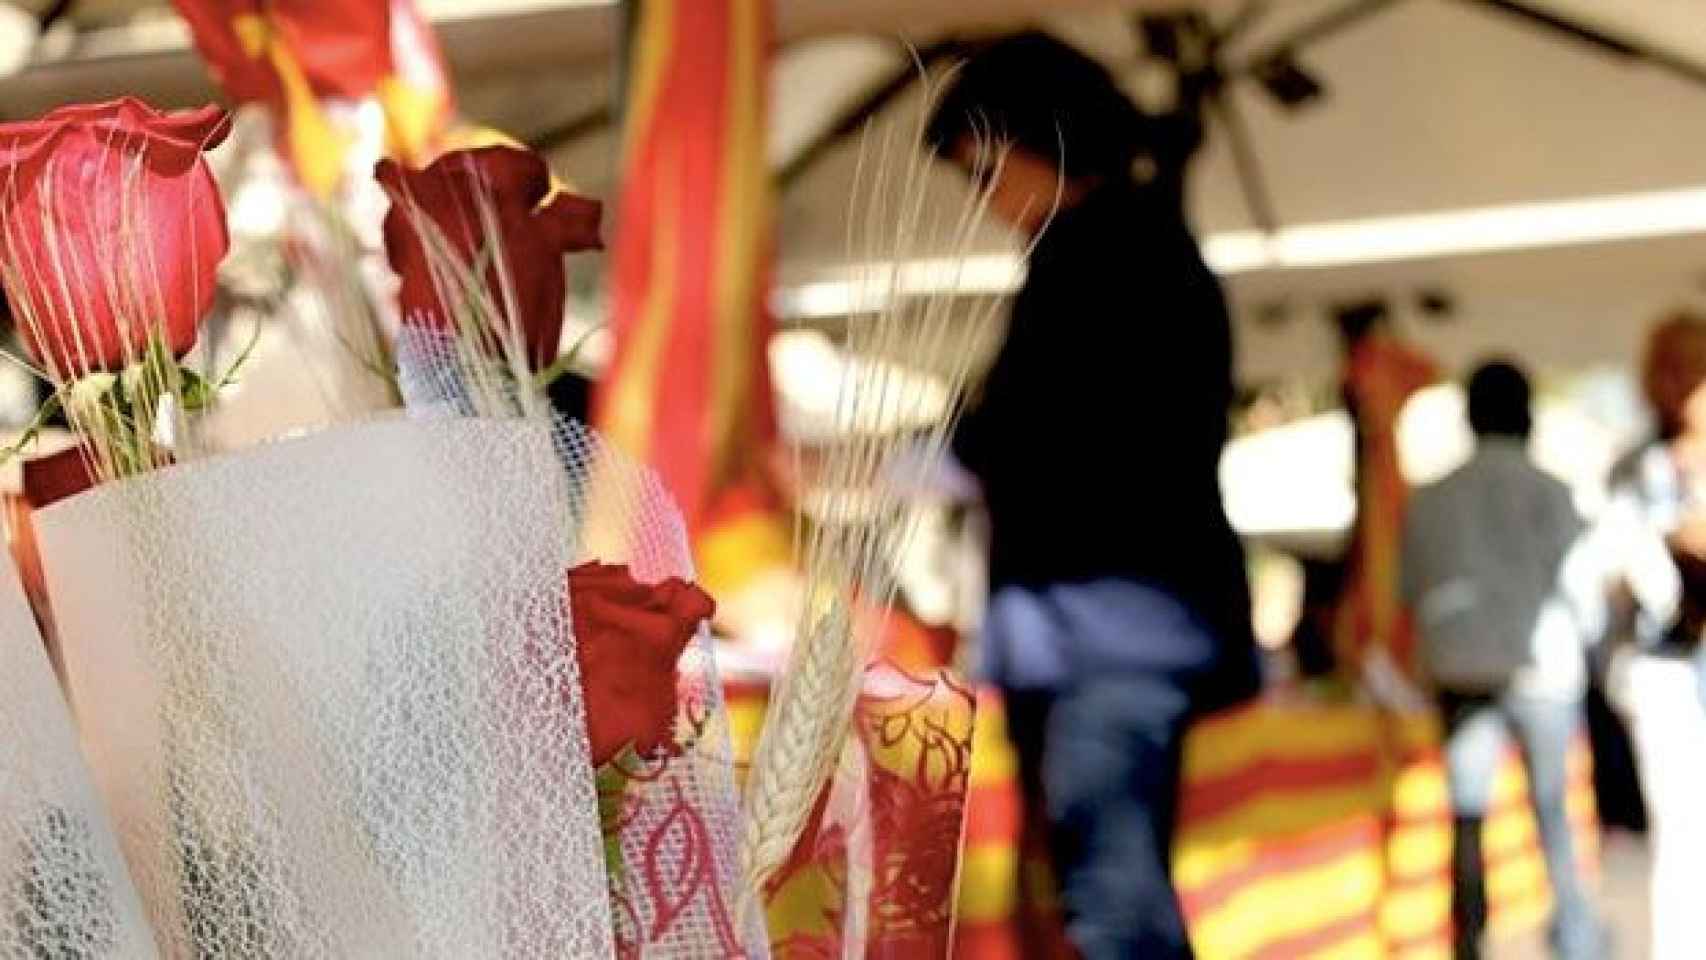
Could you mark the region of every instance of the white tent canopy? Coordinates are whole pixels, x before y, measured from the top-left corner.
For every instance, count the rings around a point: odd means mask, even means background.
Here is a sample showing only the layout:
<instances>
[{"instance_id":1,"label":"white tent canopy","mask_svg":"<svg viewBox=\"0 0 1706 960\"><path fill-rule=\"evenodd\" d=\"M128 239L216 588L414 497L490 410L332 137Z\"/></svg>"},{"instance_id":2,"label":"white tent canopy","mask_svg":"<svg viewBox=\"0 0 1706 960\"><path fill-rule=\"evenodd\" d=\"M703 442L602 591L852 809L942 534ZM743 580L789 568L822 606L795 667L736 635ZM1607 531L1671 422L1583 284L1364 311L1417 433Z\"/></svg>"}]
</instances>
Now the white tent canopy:
<instances>
[{"instance_id":1,"label":"white tent canopy","mask_svg":"<svg viewBox=\"0 0 1706 960\"><path fill-rule=\"evenodd\" d=\"M1638 59L1621 57L1472 0L1363 0L1369 15L1299 52L1297 59L1328 91L1321 101L1298 111L1283 110L1253 82L1233 89L1283 228L1281 254L1258 239L1223 131L1215 129L1193 175L1192 209L1213 261L1226 268L1241 321L1241 370L1248 380L1324 375L1334 362L1331 335L1318 318L1325 303L1370 292L1386 293L1402 308L1423 291L1444 293L1456 308L1446 322L1413 321L1415 335L1455 366L1490 348L1516 351L1545 367L1565 369L1628 360L1644 325L1660 308L1695 297L1706 277L1693 249L1706 224L1706 84ZM610 0L427 0L446 44L467 113L549 147L559 168L589 193L613 195L616 142L602 115L610 99L619 16ZM782 0L771 159L784 167L855 103L907 62L901 39L922 46L945 36L1014 26L1040 19L1128 74L1139 52L1131 14L1178 4L1040 0L866 0ZM0 80L0 119L27 116L65 101L134 92L166 105L206 99L213 93L165 4L117 0L79 0L70 7L76 39L49 37L22 71ZM842 228L857 145L850 141L828 151L786 190L782 212L782 277L794 285L833 275L843 262ZM1599 30L1706 75L1706 23L1693 0L1526 0L1532 9ZM1271 2L1229 51L1234 60L1266 49L1304 23L1355 4L1353 0ZM1217 0L1202 5L1223 22L1247 4ZM993 231L985 249L998 257L1011 248ZM39 13L47 0L14 0L13 7ZM1565 246L1535 243L1536 234L1571 239ZM1582 208L1576 200L1614 198Z\"/></svg>"}]
</instances>

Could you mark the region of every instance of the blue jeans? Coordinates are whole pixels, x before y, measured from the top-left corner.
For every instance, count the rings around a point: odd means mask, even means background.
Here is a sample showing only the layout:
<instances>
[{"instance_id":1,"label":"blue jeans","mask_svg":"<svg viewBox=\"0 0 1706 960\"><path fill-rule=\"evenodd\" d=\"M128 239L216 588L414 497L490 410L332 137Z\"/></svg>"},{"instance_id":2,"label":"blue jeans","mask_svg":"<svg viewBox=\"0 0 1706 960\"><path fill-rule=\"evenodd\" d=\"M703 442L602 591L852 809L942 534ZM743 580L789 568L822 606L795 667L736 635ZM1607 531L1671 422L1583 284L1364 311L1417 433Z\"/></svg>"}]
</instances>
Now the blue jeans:
<instances>
[{"instance_id":1,"label":"blue jeans","mask_svg":"<svg viewBox=\"0 0 1706 960\"><path fill-rule=\"evenodd\" d=\"M1499 764L1509 736L1513 735L1523 756L1543 854L1554 893L1555 911L1551 929L1552 948L1563 960L1585 960L1607 956L1604 930L1582 884L1565 803L1567 788L1566 756L1582 718L1581 703L1520 696L1508 692L1496 695L1442 694L1441 703L1447 734L1445 757L1456 826L1453 859L1453 917L1456 930L1456 956L1461 959L1477 957L1486 919L1484 868L1479 836Z\"/></svg>"},{"instance_id":2,"label":"blue jeans","mask_svg":"<svg viewBox=\"0 0 1706 960\"><path fill-rule=\"evenodd\" d=\"M1184 918L1171 882L1170 860L1182 742L1197 697L1212 686L1222 667L1250 650L1231 651L1188 608L1161 590L1128 581L1103 580L1035 588L1005 587L992 600L985 667L1006 692L1010 735L1019 754L1021 782L1029 803L1046 811L1050 855L1060 883L1069 939L1086 960L1190 958L1191 954Z\"/></svg>"},{"instance_id":3,"label":"blue jeans","mask_svg":"<svg viewBox=\"0 0 1706 960\"><path fill-rule=\"evenodd\" d=\"M1137 674L1086 681L1059 696L1047 724L1051 747L1043 762L1043 779L1054 853L1061 875L1068 936L1085 960L1124 958L1189 958L1191 953L1183 916L1172 884L1170 856L1178 791L1181 747L1189 716L1189 696L1185 687L1163 676Z\"/></svg>"}]
</instances>

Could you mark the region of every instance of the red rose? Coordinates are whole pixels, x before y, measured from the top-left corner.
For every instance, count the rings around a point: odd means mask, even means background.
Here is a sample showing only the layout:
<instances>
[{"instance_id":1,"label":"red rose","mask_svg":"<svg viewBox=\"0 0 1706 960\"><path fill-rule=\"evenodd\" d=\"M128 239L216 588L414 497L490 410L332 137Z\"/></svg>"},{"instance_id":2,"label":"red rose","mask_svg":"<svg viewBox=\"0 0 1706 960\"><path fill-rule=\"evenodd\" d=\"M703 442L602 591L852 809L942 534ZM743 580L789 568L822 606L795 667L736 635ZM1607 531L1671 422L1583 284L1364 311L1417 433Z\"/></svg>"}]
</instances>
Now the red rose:
<instances>
[{"instance_id":1,"label":"red rose","mask_svg":"<svg viewBox=\"0 0 1706 960\"><path fill-rule=\"evenodd\" d=\"M201 153L221 141L229 130L226 114L215 106L164 114L131 97L110 102L58 108L39 120L0 125L0 269L27 347L57 378L68 379L96 370L115 371L140 357L150 337L161 336L178 357L194 346L199 321L213 303L216 268L227 250L228 240L221 197Z\"/></svg>"},{"instance_id":2,"label":"red rose","mask_svg":"<svg viewBox=\"0 0 1706 960\"><path fill-rule=\"evenodd\" d=\"M217 84L236 102L282 103L286 96L279 68L269 56L269 46L276 44L289 54L291 64L313 97L355 99L370 95L392 68L391 41L392 19L389 4L367 0L327 3L322 0L173 0L173 6L191 30L192 39Z\"/></svg>"},{"instance_id":3,"label":"red rose","mask_svg":"<svg viewBox=\"0 0 1706 960\"><path fill-rule=\"evenodd\" d=\"M449 152L422 170L411 170L390 159L380 161L375 174L393 202L383 226L389 263L402 280L399 298L404 322L455 330L457 308L470 292L446 289L445 295L459 301L448 308L441 301L426 243L418 230L420 217L429 219L464 267L473 267L487 251L489 238L501 246L502 263L488 262L482 278L486 298L521 329L530 363L536 370L549 365L557 353L567 295L563 254L601 247L598 235L600 203L562 191L552 196L550 173L543 159L528 151L500 146ZM500 235L487 238L481 208L486 207ZM444 255L435 240L434 255ZM520 316L508 317L511 308Z\"/></svg>"},{"instance_id":4,"label":"red rose","mask_svg":"<svg viewBox=\"0 0 1706 960\"><path fill-rule=\"evenodd\" d=\"M671 743L676 712L676 664L700 624L715 612L715 602L697 586L674 577L653 585L636 582L623 565L607 565L593 562L572 569L568 575L570 611L581 676L593 767L602 767L628 746L644 757Z\"/></svg>"}]
</instances>

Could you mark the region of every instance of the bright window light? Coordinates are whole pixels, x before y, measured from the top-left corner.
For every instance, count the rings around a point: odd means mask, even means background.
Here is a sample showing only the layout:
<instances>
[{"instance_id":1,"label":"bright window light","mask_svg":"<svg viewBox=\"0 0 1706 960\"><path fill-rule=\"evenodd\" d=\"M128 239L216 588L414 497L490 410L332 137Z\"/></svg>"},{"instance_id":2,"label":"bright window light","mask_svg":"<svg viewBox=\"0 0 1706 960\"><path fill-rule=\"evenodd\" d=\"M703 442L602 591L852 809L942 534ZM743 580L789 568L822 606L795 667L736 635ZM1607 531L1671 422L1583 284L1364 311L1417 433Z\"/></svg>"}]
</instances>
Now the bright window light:
<instances>
[{"instance_id":1,"label":"bright window light","mask_svg":"<svg viewBox=\"0 0 1706 960\"><path fill-rule=\"evenodd\" d=\"M1475 208L1284 227L1272 234L1241 230L1211 235L1202 242L1205 259L1217 273L1230 276L1251 271L1305 269L1471 255L1582 244L1668 237L1706 232L1706 186L1639 193ZM895 265L859 265L825 279L778 291L775 303L779 315L797 319L845 315L876 307L892 293L906 295L1011 293L1021 284L1025 270L1021 258L1012 254L975 255L959 265L948 259L915 260Z\"/></svg>"}]
</instances>

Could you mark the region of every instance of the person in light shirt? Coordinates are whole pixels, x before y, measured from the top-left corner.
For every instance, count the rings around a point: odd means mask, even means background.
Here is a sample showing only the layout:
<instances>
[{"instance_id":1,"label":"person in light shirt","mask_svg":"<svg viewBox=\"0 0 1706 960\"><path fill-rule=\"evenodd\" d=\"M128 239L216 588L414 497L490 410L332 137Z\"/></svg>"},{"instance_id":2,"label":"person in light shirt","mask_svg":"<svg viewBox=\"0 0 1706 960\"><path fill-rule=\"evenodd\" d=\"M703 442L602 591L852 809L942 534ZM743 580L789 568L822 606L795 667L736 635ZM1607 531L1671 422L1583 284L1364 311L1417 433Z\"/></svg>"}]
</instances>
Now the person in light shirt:
<instances>
[{"instance_id":1,"label":"person in light shirt","mask_svg":"<svg viewBox=\"0 0 1706 960\"><path fill-rule=\"evenodd\" d=\"M1439 482L1414 494L1407 517L1402 557L1402 592L1415 612L1421 663L1437 694L1447 736L1445 754L1454 819L1452 908L1457 960L1477 958L1488 912L1481 830L1507 738L1513 735L1521 750L1555 904L1550 941L1561 960L1591 960L1607 956L1606 935L1583 884L1566 806L1568 748L1580 725L1587 683L1584 645L1602 631L1603 605L1588 555L1576 549L1585 528L1565 484L1535 467L1526 448L1531 424L1529 384L1524 374L1509 362L1495 361L1477 368L1468 386L1469 418L1477 440L1472 459Z\"/></svg>"}]
</instances>

